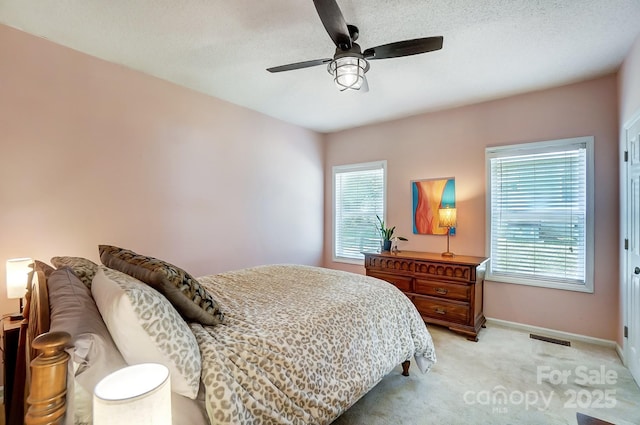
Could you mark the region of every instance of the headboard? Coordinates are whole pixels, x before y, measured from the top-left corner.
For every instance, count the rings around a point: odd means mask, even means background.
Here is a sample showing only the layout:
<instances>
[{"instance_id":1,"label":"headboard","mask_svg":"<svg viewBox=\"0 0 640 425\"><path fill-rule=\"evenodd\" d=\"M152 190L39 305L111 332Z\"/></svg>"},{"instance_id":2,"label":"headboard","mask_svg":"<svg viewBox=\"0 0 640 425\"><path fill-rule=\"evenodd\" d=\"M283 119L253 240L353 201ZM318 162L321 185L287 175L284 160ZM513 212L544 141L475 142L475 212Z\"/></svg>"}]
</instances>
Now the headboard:
<instances>
[{"instance_id":1,"label":"headboard","mask_svg":"<svg viewBox=\"0 0 640 425\"><path fill-rule=\"evenodd\" d=\"M49 332L50 322L50 314L46 272L44 263L36 261L34 265L34 271L30 273L25 308L23 312L24 319L21 325L18 349L18 353L12 402L12 417L7 419L7 425L18 424L34 425L39 424L58 424L62 422L66 409L67 368L69 356L65 351L72 337L66 332Z\"/></svg>"},{"instance_id":2,"label":"headboard","mask_svg":"<svg viewBox=\"0 0 640 425\"><path fill-rule=\"evenodd\" d=\"M46 274L40 262L36 261L34 264L34 271L30 274L25 306L23 314L28 324L27 340L30 348L33 341L38 335L48 332L50 327L50 314L48 293L48 289L46 279ZM30 357L33 359L36 353L32 351Z\"/></svg>"}]
</instances>

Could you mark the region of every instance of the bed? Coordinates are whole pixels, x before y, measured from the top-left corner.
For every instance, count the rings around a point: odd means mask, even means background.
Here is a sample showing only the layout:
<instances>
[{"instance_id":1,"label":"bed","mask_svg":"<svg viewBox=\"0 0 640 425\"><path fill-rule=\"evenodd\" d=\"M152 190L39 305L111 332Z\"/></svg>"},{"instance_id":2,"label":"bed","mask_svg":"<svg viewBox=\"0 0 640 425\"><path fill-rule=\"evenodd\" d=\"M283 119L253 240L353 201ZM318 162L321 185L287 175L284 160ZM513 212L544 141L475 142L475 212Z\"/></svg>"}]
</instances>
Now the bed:
<instances>
[{"instance_id":1,"label":"bed","mask_svg":"<svg viewBox=\"0 0 640 425\"><path fill-rule=\"evenodd\" d=\"M153 361L167 365L171 371L173 424L330 424L401 363L407 376L411 358L424 374L436 361L432 338L411 301L394 286L372 277L323 268L288 264L260 266L195 278L167 262L109 245L99 245L101 265L79 257L52 257L53 266L37 261L25 312L25 325L21 331L20 353L31 366L17 375L25 375L25 423L91 423L91 390L102 377L129 364ZM85 317L90 309L93 317Z\"/></svg>"}]
</instances>

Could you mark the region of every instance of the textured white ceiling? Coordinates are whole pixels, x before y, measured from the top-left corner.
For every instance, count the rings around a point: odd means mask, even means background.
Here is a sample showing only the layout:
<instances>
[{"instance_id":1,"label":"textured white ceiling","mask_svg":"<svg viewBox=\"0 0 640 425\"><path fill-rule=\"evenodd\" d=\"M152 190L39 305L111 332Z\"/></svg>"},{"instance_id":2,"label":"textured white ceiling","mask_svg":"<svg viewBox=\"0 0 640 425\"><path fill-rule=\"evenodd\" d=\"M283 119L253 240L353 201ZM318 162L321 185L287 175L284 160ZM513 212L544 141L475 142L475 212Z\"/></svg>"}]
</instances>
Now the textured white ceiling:
<instances>
[{"instance_id":1,"label":"textured white ceiling","mask_svg":"<svg viewBox=\"0 0 640 425\"><path fill-rule=\"evenodd\" d=\"M439 51L409 57L372 61L368 74L369 93L342 93L337 90L324 66L273 74L266 72L266 68L305 60L332 57L334 46L318 17L312 0L0 0L0 22L85 53L141 71L310 129L326 132L568 83L609 73L618 68L640 31L640 0L338 0L346 21L359 27L362 49L401 40L440 35L444 36L444 48Z\"/></svg>"}]
</instances>

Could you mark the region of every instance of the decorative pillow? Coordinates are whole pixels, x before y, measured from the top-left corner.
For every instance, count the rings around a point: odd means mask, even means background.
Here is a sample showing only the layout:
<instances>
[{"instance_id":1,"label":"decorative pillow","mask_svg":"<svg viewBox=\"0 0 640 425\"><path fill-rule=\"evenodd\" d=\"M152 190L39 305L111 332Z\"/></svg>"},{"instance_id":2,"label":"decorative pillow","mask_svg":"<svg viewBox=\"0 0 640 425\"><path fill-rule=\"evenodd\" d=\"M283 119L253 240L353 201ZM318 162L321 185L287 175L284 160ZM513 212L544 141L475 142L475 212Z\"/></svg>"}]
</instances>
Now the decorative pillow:
<instances>
[{"instance_id":1,"label":"decorative pillow","mask_svg":"<svg viewBox=\"0 0 640 425\"><path fill-rule=\"evenodd\" d=\"M80 280L70 268L65 267L52 271L47 280L51 316L50 331L67 331L71 336L72 345L67 350L70 355L70 370L71 376L68 382L68 419L76 424L90 424L92 419L92 396L95 385L107 375L127 365L113 341L88 288Z\"/></svg>"},{"instance_id":2,"label":"decorative pillow","mask_svg":"<svg viewBox=\"0 0 640 425\"><path fill-rule=\"evenodd\" d=\"M155 288L165 296L185 319L207 325L214 325L222 322L224 318L218 304L197 280L185 271L167 262L151 257L141 255L129 250L108 245L99 245L99 252L102 263L107 267L121 271Z\"/></svg>"},{"instance_id":3,"label":"decorative pillow","mask_svg":"<svg viewBox=\"0 0 640 425\"><path fill-rule=\"evenodd\" d=\"M59 256L51 258L51 262L56 268L69 267L78 278L90 289L91 287L92 280L97 270L98 265L90 260L81 257Z\"/></svg>"},{"instance_id":4,"label":"decorative pillow","mask_svg":"<svg viewBox=\"0 0 640 425\"><path fill-rule=\"evenodd\" d=\"M46 278L50 278L49 277L54 270L55 272L55 268L54 268L48 264L38 260L34 260L34 270L38 270L43 272Z\"/></svg>"},{"instance_id":5,"label":"decorative pillow","mask_svg":"<svg viewBox=\"0 0 640 425\"><path fill-rule=\"evenodd\" d=\"M186 323L164 296L149 286L128 275L106 267L100 266L94 278L92 292L99 310L114 341L128 364L134 364L150 362L163 364L170 369L172 391L190 398L194 399L198 393L201 368L200 352L195 337Z\"/></svg>"}]
</instances>

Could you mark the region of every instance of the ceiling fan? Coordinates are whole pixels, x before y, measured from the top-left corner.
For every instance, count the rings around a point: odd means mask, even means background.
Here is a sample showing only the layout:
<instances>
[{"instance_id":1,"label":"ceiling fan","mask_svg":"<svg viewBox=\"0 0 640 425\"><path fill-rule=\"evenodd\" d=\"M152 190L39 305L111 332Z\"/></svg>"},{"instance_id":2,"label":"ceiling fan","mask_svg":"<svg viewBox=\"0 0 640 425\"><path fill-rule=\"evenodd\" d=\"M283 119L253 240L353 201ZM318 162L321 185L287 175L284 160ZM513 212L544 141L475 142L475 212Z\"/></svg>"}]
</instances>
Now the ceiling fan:
<instances>
[{"instance_id":1,"label":"ceiling fan","mask_svg":"<svg viewBox=\"0 0 640 425\"><path fill-rule=\"evenodd\" d=\"M358 27L346 23L341 11L335 0L314 0L314 4L320 18L326 30L336 46L334 57L300 62L269 68L266 70L273 73L305 68L329 63L326 70L334 77L335 82L341 91L350 90L368 91L368 85L364 74L370 69L368 61L372 60L393 58L413 55L440 50L443 44L443 37L439 36L400 41L369 48L362 51L359 45L354 42L358 39L359 33Z\"/></svg>"}]
</instances>

